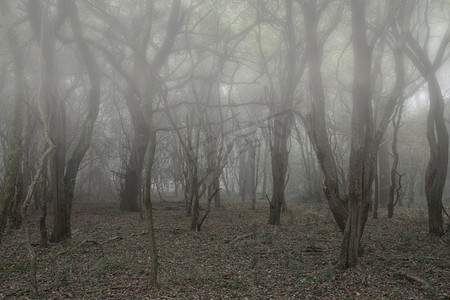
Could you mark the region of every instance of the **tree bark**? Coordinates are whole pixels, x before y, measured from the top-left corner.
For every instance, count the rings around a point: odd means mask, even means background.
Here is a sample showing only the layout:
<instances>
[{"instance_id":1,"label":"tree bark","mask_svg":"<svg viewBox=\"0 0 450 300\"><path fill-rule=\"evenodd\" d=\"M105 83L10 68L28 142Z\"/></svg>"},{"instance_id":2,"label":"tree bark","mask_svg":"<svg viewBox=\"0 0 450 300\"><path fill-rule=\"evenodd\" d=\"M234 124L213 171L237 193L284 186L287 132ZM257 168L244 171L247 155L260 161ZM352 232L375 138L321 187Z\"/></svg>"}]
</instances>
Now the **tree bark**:
<instances>
[{"instance_id":1,"label":"tree bark","mask_svg":"<svg viewBox=\"0 0 450 300\"><path fill-rule=\"evenodd\" d=\"M312 97L310 103L311 108L302 119L311 142L314 147L318 161L325 178L323 189L331 211L340 230L344 232L347 214L346 209L346 200L340 195L338 174L335 159L329 142L325 119L325 95L323 82L321 73L322 55L322 46L319 44L317 31L320 18L317 14L316 0L308 3L303 3L303 13L305 20L308 62L308 68L310 80L311 94Z\"/></svg>"},{"instance_id":2,"label":"tree bark","mask_svg":"<svg viewBox=\"0 0 450 300\"><path fill-rule=\"evenodd\" d=\"M390 175L389 148L389 143L385 142L379 148L378 157L379 159L378 164L379 172L378 176L379 180L379 207L387 207L389 198ZM388 134L385 134L385 138L387 139Z\"/></svg>"},{"instance_id":3,"label":"tree bark","mask_svg":"<svg viewBox=\"0 0 450 300\"><path fill-rule=\"evenodd\" d=\"M147 221L147 225L149 240L149 246L151 262L150 270L149 281L150 286L154 289L158 289L157 275L158 273L158 256L157 252L156 239L154 229L153 213L151 195L152 168L156 149L156 132L150 127L150 136L148 150L147 154L146 163L144 186L144 199Z\"/></svg>"},{"instance_id":4,"label":"tree bark","mask_svg":"<svg viewBox=\"0 0 450 300\"><path fill-rule=\"evenodd\" d=\"M257 183L256 162L256 145L251 143L248 154L250 172L249 173L249 187L250 191L249 192L251 202L251 206L253 210L255 209L256 205L256 195Z\"/></svg>"},{"instance_id":5,"label":"tree bark","mask_svg":"<svg viewBox=\"0 0 450 300\"><path fill-rule=\"evenodd\" d=\"M89 148L95 121L98 115L100 100L100 72L96 61L87 43L84 39L77 6L73 0L66 2L70 21L75 41L78 47L90 81L90 86L88 102L88 110L87 115L83 122L79 139L72 154L65 168L65 114L63 104L58 104L61 117L57 117L56 120L59 125L54 124L53 126L60 126L60 129L53 128L54 140L59 141L53 163L52 183L56 185L53 188L54 206L53 225L51 239L52 242L59 242L71 237L71 218L72 204L77 175L81 162Z\"/></svg>"},{"instance_id":6,"label":"tree bark","mask_svg":"<svg viewBox=\"0 0 450 300\"><path fill-rule=\"evenodd\" d=\"M247 191L246 190L248 177L247 172L247 160L245 148L241 147L239 150L238 159L238 166L239 170L238 177L239 189L239 193L242 202L245 202Z\"/></svg>"},{"instance_id":7,"label":"tree bark","mask_svg":"<svg viewBox=\"0 0 450 300\"><path fill-rule=\"evenodd\" d=\"M121 201L120 206L120 210L139 211L138 199L145 154L150 137L145 119L142 114L141 107L142 103L150 99L142 99L142 93L133 93L134 87L131 86L125 97L132 121L134 129L134 137L130 156L126 167L124 187L120 194ZM139 45L135 45L134 49L139 49L141 53L133 53L136 57L134 66L137 76L137 81L143 80L141 76L143 72L147 72L147 68L151 70L147 77L151 82L145 82L146 97L152 97L158 84L155 80L158 76L159 71L165 63L171 52L175 39L184 20L184 14L180 12L181 4L181 0L174 0L172 3L165 37L151 63L148 63L146 55L149 43L151 31L153 5L153 1L147 1L146 8L145 29L141 39ZM143 89L139 86L138 89Z\"/></svg>"},{"instance_id":8,"label":"tree bark","mask_svg":"<svg viewBox=\"0 0 450 300\"><path fill-rule=\"evenodd\" d=\"M443 207L442 198L447 175L449 138L444 117L444 102L439 84L436 77L434 72L427 77L430 105L427 121L427 137L430 149L430 157L425 175L425 185L427 202L429 219L429 230L430 234L440 236L444 235Z\"/></svg>"},{"instance_id":9,"label":"tree bark","mask_svg":"<svg viewBox=\"0 0 450 300\"><path fill-rule=\"evenodd\" d=\"M365 16L366 5L365 1L357 0L351 0L352 22L352 32L354 56L354 75L352 101L353 105L351 125L352 138L348 179L348 190L349 194L348 207L348 215L341 249L340 264L341 269L355 266L359 253L361 239L368 216L370 190L372 184L374 173L373 166L376 161L376 155L370 156L371 151L368 148L368 144L373 133L373 117L371 107L370 86L372 54L368 44L366 33Z\"/></svg>"},{"instance_id":10,"label":"tree bark","mask_svg":"<svg viewBox=\"0 0 450 300\"><path fill-rule=\"evenodd\" d=\"M39 218L40 238L41 236L40 243L41 247L46 248L48 247L48 238L46 222L47 218L47 208L48 204L47 189L47 161L45 166L42 170L42 174L40 180L40 185L39 196L41 203L41 214Z\"/></svg>"},{"instance_id":11,"label":"tree bark","mask_svg":"<svg viewBox=\"0 0 450 300\"><path fill-rule=\"evenodd\" d=\"M397 108L392 120L393 133L392 146L391 145L393 160L391 170L390 178L391 183L389 189L388 214L388 218L392 218L394 213L394 206L396 205L395 198L397 186L397 182L401 179L396 180L402 176L398 174L399 154L397 148L398 134L401 124L400 125L403 109L403 100Z\"/></svg>"},{"instance_id":12,"label":"tree bark","mask_svg":"<svg viewBox=\"0 0 450 300\"><path fill-rule=\"evenodd\" d=\"M46 0L42 10L41 23L40 51L41 61L41 103L45 112L50 118L49 130L50 138L56 147L50 158L51 196L53 200L53 223L50 241L55 242L59 242L71 237L70 216L69 212L70 208L65 199L64 174L66 159L66 138L65 109L58 95L58 83L56 71L55 60L56 44L55 46L56 32L55 24L50 18L50 2Z\"/></svg>"},{"instance_id":13,"label":"tree bark","mask_svg":"<svg viewBox=\"0 0 450 300\"><path fill-rule=\"evenodd\" d=\"M77 6L74 0L71 0L67 2L71 27L74 35L75 41L81 54L81 58L87 71L90 83L90 87L88 101L88 108L86 117L83 122L79 139L70 159L68 160L64 178L64 185L65 189L64 194L68 209L67 214L68 222L70 227L71 210L77 174L81 163L85 155L89 148L96 119L97 118L100 104L100 72L99 67L91 50L88 44L84 39Z\"/></svg>"},{"instance_id":14,"label":"tree bark","mask_svg":"<svg viewBox=\"0 0 450 300\"><path fill-rule=\"evenodd\" d=\"M293 17L293 0L285 0L286 23L285 28L287 50L286 48L285 67L286 76L280 85L281 95L281 103L271 103L271 114L273 119L272 132L271 159L272 167L273 183L272 200L270 205L269 224L274 225L279 225L281 218L280 216L282 207L286 205L285 198L286 175L287 171L289 155L287 144L290 134L293 117L293 105L295 89L296 85L297 53Z\"/></svg>"},{"instance_id":15,"label":"tree bark","mask_svg":"<svg viewBox=\"0 0 450 300\"><path fill-rule=\"evenodd\" d=\"M273 143L271 151L272 172L273 180L273 185L272 200L270 206L269 224L274 225L280 225L281 217L280 219L282 206L285 201L285 186L288 163L288 157L287 142L290 132L291 120L292 112L290 111L279 112L274 119L273 136Z\"/></svg>"},{"instance_id":16,"label":"tree bark","mask_svg":"<svg viewBox=\"0 0 450 300\"><path fill-rule=\"evenodd\" d=\"M402 33L405 37L408 48L407 54L409 58L427 82L430 104L427 119L427 129L426 133L430 151L430 156L425 175L425 192L427 200L429 223L429 233L433 235L441 236L445 234L443 220L443 208L442 197L447 175L449 138L444 117L445 104L439 83L436 74L437 69L441 66L448 45L450 41L450 22L448 23L446 32L439 46L433 62L428 53L428 41L422 46L412 33L410 28L415 4L412 0L403 6L406 23L402 28ZM428 14L429 10L424 12ZM425 25L430 26L427 22Z\"/></svg>"},{"instance_id":17,"label":"tree bark","mask_svg":"<svg viewBox=\"0 0 450 300\"><path fill-rule=\"evenodd\" d=\"M147 150L147 146L150 138L147 126L138 105L134 99L135 95L129 94L126 97L128 110L130 111L131 119L133 120L134 134L130 156L128 161L124 178L125 178L124 188L121 192L121 196L120 209L127 211L139 211L138 199L141 182L141 174L143 169L145 154Z\"/></svg>"}]
</instances>

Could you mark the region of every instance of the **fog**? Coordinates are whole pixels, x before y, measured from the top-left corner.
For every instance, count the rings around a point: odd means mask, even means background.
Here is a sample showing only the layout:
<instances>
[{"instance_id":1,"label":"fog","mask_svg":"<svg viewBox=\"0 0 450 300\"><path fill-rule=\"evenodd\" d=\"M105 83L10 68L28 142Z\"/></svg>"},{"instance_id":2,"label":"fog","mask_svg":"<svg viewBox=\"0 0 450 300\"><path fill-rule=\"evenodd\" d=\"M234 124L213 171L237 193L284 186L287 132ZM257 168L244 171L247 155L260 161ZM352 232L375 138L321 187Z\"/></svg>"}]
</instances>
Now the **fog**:
<instances>
[{"instance_id":1,"label":"fog","mask_svg":"<svg viewBox=\"0 0 450 300\"><path fill-rule=\"evenodd\" d=\"M424 208L428 213L428 230L432 235L445 235L445 208L450 206L450 187L447 174L450 71L448 44L450 40L449 5L447 1L371 1L298 0L274 1L258 0L226 1L209 0L173 1L38 0L10 1L1 1L0 36L0 239L8 223L19 227L27 212L44 208L51 217L49 241L59 242L72 237L72 206L100 203L111 205L123 211L145 212L152 232L152 203L181 203L189 219L187 226L195 232L202 229L211 211L237 204L253 209L265 206L269 225L280 225L291 205L316 205L326 207L344 239L340 264L344 268L356 265L359 244L367 219L386 213L392 218L399 207Z\"/></svg>"}]
</instances>

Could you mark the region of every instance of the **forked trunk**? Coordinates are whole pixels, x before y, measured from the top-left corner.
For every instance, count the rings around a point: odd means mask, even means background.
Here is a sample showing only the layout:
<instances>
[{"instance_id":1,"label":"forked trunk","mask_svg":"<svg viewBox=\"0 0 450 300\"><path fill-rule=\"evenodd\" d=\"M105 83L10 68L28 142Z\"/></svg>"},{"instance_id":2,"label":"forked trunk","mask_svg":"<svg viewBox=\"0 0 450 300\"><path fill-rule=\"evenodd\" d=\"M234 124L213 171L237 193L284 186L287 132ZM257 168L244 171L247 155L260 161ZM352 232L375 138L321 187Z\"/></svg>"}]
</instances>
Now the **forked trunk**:
<instances>
[{"instance_id":1,"label":"forked trunk","mask_svg":"<svg viewBox=\"0 0 450 300\"><path fill-rule=\"evenodd\" d=\"M371 60L371 52L368 45L365 24L365 13L366 5L364 1L358 0L351 0L352 16L352 32L354 55L354 75L352 99L353 105L351 125L352 133L350 160L348 179L348 214L341 251L340 262L340 268L346 268L355 266L359 255L361 239L367 219L368 215L370 191L374 175L374 168L376 165L376 151L372 150L373 120L370 92Z\"/></svg>"},{"instance_id":2,"label":"forked trunk","mask_svg":"<svg viewBox=\"0 0 450 300\"><path fill-rule=\"evenodd\" d=\"M323 190L334 218L341 232L344 232L347 214L346 209L346 199L341 197L339 189L339 184L337 167L333 152L328 138L328 134L325 119L325 93L321 71L321 66L322 62L321 55L322 49L319 44L317 29L320 15L318 14L318 10L316 2L302 2L303 14L305 22L308 58L308 68L310 80L311 94L310 109L302 118L305 127L310 140L313 145L321 169L325 178L323 185Z\"/></svg>"}]
</instances>

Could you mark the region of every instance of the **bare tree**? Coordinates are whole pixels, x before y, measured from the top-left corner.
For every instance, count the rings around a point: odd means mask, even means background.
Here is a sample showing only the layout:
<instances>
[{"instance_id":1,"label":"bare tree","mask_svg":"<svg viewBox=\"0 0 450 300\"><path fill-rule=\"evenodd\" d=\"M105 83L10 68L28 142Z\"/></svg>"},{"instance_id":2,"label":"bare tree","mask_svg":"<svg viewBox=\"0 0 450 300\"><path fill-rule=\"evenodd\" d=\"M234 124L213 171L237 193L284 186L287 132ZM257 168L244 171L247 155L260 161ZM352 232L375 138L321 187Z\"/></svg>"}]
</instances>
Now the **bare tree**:
<instances>
[{"instance_id":1,"label":"bare tree","mask_svg":"<svg viewBox=\"0 0 450 300\"><path fill-rule=\"evenodd\" d=\"M323 45L317 41L317 27L322 6L318 7L316 1L305 1L301 3L308 13L305 13L305 26L308 26L307 35L309 48L308 67L310 74L310 80L313 85L311 90L313 99L312 107L304 117L308 134L315 148L318 159L325 176L325 193L338 226L344 234L340 258L340 267L345 268L355 266L358 257L360 242L367 219L371 189L375 175L378 147L385 132L397 101L403 92L404 74L402 44L398 43L394 52L396 80L379 119L375 121L372 105L372 81L376 79L372 72L373 50L380 36L386 33L386 29L390 26L398 6L398 2L391 2L386 5L383 15L376 18L376 24L373 36L369 41L366 23L366 1L353 1L351 3L353 53L354 57L353 64L354 71L353 78L351 130L351 149L347 183L348 203L343 203L338 191L338 182L333 154L329 146L327 135L324 111L324 91L321 79L320 64ZM335 26L332 21L324 32L324 39Z\"/></svg>"},{"instance_id":2,"label":"bare tree","mask_svg":"<svg viewBox=\"0 0 450 300\"><path fill-rule=\"evenodd\" d=\"M286 177L288 166L288 160L289 156L287 143L290 135L293 119L293 105L296 86L304 69L299 62L298 55L298 47L295 32L295 27L293 15L293 0L285 0L285 14L286 18L284 28L286 48L286 52L284 60L284 68L282 77L280 81L280 99L279 103L276 102L273 95L269 96L270 101L269 105L271 114L270 121L271 145L270 143L273 182L272 189L272 199L270 205L269 224L274 225L279 225L282 207L286 205L285 196Z\"/></svg>"},{"instance_id":3,"label":"bare tree","mask_svg":"<svg viewBox=\"0 0 450 300\"><path fill-rule=\"evenodd\" d=\"M98 64L90 47L84 37L82 27L79 16L78 8L75 1L70 0L65 3L75 42L79 50L81 59L86 69L89 79L90 85L90 89L88 93L88 104L86 116L82 123L79 138L74 150L68 161L65 169L64 182L64 197L67 207L66 216L59 214L54 216L55 219L67 219L69 229L65 229L70 237L70 230L72 205L77 175L82 161L90 145L95 122L98 115L100 103L100 72ZM63 228L54 227L52 235L55 240L62 240L57 237L65 234L57 232ZM58 223L64 223L62 220Z\"/></svg>"},{"instance_id":4,"label":"bare tree","mask_svg":"<svg viewBox=\"0 0 450 300\"><path fill-rule=\"evenodd\" d=\"M303 12L305 25L308 62L308 67L311 89L311 98L309 103L309 109L301 116L307 132L316 152L321 169L325 176L324 187L324 192L333 215L336 222L341 231L344 232L347 213L346 210L346 199L341 196L339 189L339 181L336 161L328 138L327 128L325 120L325 95L323 82L321 72L322 56L324 43L329 36L339 20L342 12L342 6L337 9L336 13L321 35L318 32L321 13L331 1L324 1L320 9L317 5L317 1L299 1Z\"/></svg>"},{"instance_id":5,"label":"bare tree","mask_svg":"<svg viewBox=\"0 0 450 300\"><path fill-rule=\"evenodd\" d=\"M110 40L110 45L90 40L93 45L103 53L111 66L122 76L126 83L125 98L133 126L133 137L128 161L123 176L125 182L122 190L120 208L124 210L139 211L138 197L141 184L141 175L143 168L145 155L150 136L147 123L141 107L160 90L160 77L159 73L169 57L179 31L184 22L185 14L182 9L180 0L174 0L171 5L164 37L160 45L153 44L152 38L154 21L153 15L154 1L146 1L142 8L140 16L131 16L143 20L143 26L130 28L117 16L110 13L104 3L97 3L92 7L92 11L115 30L104 34ZM132 70L127 69L127 61L120 57L125 54L116 55L113 45L117 43L121 46L123 51L130 50L132 54ZM141 93L145 87L145 94Z\"/></svg>"},{"instance_id":6,"label":"bare tree","mask_svg":"<svg viewBox=\"0 0 450 300\"><path fill-rule=\"evenodd\" d=\"M404 16L406 26L402 26L399 30L393 32L397 39L404 38L407 45L406 54L426 81L427 84L430 103L427 120L427 137L430 150L430 156L425 176L425 184L428 209L429 223L429 233L440 236L444 234L442 197L447 175L449 139L444 117L444 113L445 107L440 85L436 75L437 71L445 59L447 46L450 41L450 22L433 58L429 53L430 35L430 20L433 3L428 1L404 1L402 8L402 13ZM414 15L418 15L423 13L424 19L425 34L421 35L418 31L423 30ZM420 40L423 35L423 41Z\"/></svg>"}]
</instances>

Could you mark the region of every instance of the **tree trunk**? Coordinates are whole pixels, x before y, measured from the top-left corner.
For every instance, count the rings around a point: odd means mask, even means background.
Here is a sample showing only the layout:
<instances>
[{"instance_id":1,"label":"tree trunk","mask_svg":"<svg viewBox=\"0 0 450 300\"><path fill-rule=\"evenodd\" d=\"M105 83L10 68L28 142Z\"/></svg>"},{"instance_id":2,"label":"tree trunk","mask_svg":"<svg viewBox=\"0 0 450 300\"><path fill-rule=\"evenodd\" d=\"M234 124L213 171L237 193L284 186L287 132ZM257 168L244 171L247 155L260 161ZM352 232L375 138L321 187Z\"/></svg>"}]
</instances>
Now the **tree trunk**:
<instances>
[{"instance_id":1,"label":"tree trunk","mask_svg":"<svg viewBox=\"0 0 450 300\"><path fill-rule=\"evenodd\" d=\"M41 202L41 214L39 218L39 222L40 234L41 238L40 243L41 247L46 248L48 247L48 238L46 222L47 216L47 205L48 201L47 192L47 161L45 166L42 170L42 174L40 180L40 190L39 188L40 195L39 195Z\"/></svg>"},{"instance_id":2,"label":"tree trunk","mask_svg":"<svg viewBox=\"0 0 450 300\"><path fill-rule=\"evenodd\" d=\"M325 178L323 189L331 211L340 230L344 232L347 214L346 209L346 200L341 197L339 189L339 181L335 158L329 142L325 119L325 95L321 71L322 57L321 59L322 51L318 41L318 29L319 17L317 14L316 1L303 5L305 22L308 57L308 67L310 79L311 95L310 109L305 115L303 119L304 124L311 142L314 147L318 161Z\"/></svg>"},{"instance_id":3,"label":"tree trunk","mask_svg":"<svg viewBox=\"0 0 450 300\"><path fill-rule=\"evenodd\" d=\"M272 164L273 186L272 200L270 205L269 224L276 225L280 225L280 217L282 206L286 207L285 194L286 177L288 164L289 154L287 144L290 134L293 117L293 104L296 85L297 61L297 47L294 29L293 12L293 0L285 0L285 4L286 22L284 30L286 35L286 47L287 45L285 60L285 77L280 84L281 96L281 103L277 103L272 102L271 112L273 120L272 132L271 160Z\"/></svg>"},{"instance_id":4,"label":"tree trunk","mask_svg":"<svg viewBox=\"0 0 450 300\"><path fill-rule=\"evenodd\" d=\"M66 160L65 161L66 151L65 108L58 94L58 83L55 63L56 41L56 30L54 22L51 21L50 4L47 0L42 10L40 32L40 71L39 104L43 112L46 116L50 116L49 133L51 139L56 147L55 151L51 154L50 162L51 195L53 202L53 230L50 241L59 242L71 237L70 218L69 212L70 208L65 200L64 172Z\"/></svg>"},{"instance_id":5,"label":"tree trunk","mask_svg":"<svg viewBox=\"0 0 450 300\"><path fill-rule=\"evenodd\" d=\"M191 202L190 206L191 212L190 211L191 220L191 224L190 228L193 232L197 230L197 225L199 217L199 191L198 174L196 162L195 163L195 167L194 165L192 172L191 193L190 197L191 197L190 203Z\"/></svg>"},{"instance_id":6,"label":"tree trunk","mask_svg":"<svg viewBox=\"0 0 450 300\"><path fill-rule=\"evenodd\" d=\"M287 111L283 112L279 112L277 116L274 119L274 133L272 150L271 154L272 166L273 186L272 199L270 206L269 224L274 225L280 225L280 217L282 206L285 201L285 187L288 158L287 141L289 136L292 112Z\"/></svg>"},{"instance_id":7,"label":"tree trunk","mask_svg":"<svg viewBox=\"0 0 450 300\"><path fill-rule=\"evenodd\" d=\"M427 121L427 137L430 149L430 157L425 175L425 185L427 202L429 219L429 232L434 235L440 236L445 235L443 217L443 208L442 197L447 175L448 157L449 138L445 123L444 114L444 102L438 81L434 72L428 75L427 81L430 100L430 106Z\"/></svg>"},{"instance_id":8,"label":"tree trunk","mask_svg":"<svg viewBox=\"0 0 450 300\"><path fill-rule=\"evenodd\" d=\"M450 40L450 21L447 25L447 30L437 49L436 55L432 61L428 53L429 44L427 39L424 43L415 39L418 35L412 33L410 28L416 3L412 1L406 2L403 6L406 24L401 30L410 49L407 54L412 62L427 82L430 102L429 110L427 118L427 129L426 133L430 151L430 156L425 175L425 192L427 201L429 220L429 233L433 235L441 236L445 233L443 226L443 206L442 201L443 191L447 175L449 138L444 117L445 104L439 83L436 74L437 69L441 66ZM425 26L429 27L428 18L425 18ZM429 13L427 4L425 14ZM422 28L418 27L414 30L418 31Z\"/></svg>"},{"instance_id":9,"label":"tree trunk","mask_svg":"<svg viewBox=\"0 0 450 300\"><path fill-rule=\"evenodd\" d=\"M147 221L147 225L149 240L149 246L151 262L149 279L149 283L152 288L158 289L157 275L158 273L158 258L156 242L154 228L153 213L151 195L152 169L155 154L156 146L156 134L151 127L150 132L150 136L148 149L147 153L145 174L144 187L144 199Z\"/></svg>"},{"instance_id":10,"label":"tree trunk","mask_svg":"<svg viewBox=\"0 0 450 300\"><path fill-rule=\"evenodd\" d=\"M248 156L250 172L249 173L249 184L250 194L249 192L251 202L251 206L254 211L256 204L256 198L257 180L256 175L257 177L256 170L256 145L252 144L249 147Z\"/></svg>"},{"instance_id":11,"label":"tree trunk","mask_svg":"<svg viewBox=\"0 0 450 300\"><path fill-rule=\"evenodd\" d=\"M391 183L389 189L388 214L388 218L392 218L394 213L394 207L396 204L395 198L397 187L397 181L400 181L401 176L398 172L399 154L397 150L398 133L399 131L403 108L403 101L397 108L391 121L393 129L393 133L392 146L391 145L393 159L390 178ZM398 176L400 178L397 180Z\"/></svg>"},{"instance_id":12,"label":"tree trunk","mask_svg":"<svg viewBox=\"0 0 450 300\"><path fill-rule=\"evenodd\" d=\"M85 67L87 71L90 83L87 115L83 122L79 139L70 159L68 161L64 179L65 187L65 200L69 208L68 214L70 223L71 210L77 174L82 160L89 148L96 119L98 115L100 100L100 73L98 65L92 52L84 38L83 34L77 6L74 0L71 0L67 2L69 6L71 27Z\"/></svg>"},{"instance_id":13,"label":"tree trunk","mask_svg":"<svg viewBox=\"0 0 450 300\"><path fill-rule=\"evenodd\" d=\"M389 188L391 183L390 180L390 174L389 143L385 142L380 146L378 155L379 159L378 165L379 171L378 180L379 178L379 207L387 207L389 198ZM385 134L385 138L387 139L388 134Z\"/></svg>"},{"instance_id":14,"label":"tree trunk","mask_svg":"<svg viewBox=\"0 0 450 300\"><path fill-rule=\"evenodd\" d=\"M50 239L51 242L60 242L65 240L71 238L70 213L70 205L65 198L65 191L64 174L66 158L65 119L65 110L61 102L57 97L55 93L52 96L53 107L51 115L49 128L50 130L50 136L56 147L51 156L50 167L51 189L51 196L53 200L53 220L52 233Z\"/></svg>"},{"instance_id":15,"label":"tree trunk","mask_svg":"<svg viewBox=\"0 0 450 300\"><path fill-rule=\"evenodd\" d=\"M75 2L72 0L67 2L69 6L71 27L78 47L89 77L90 83L90 88L88 102L88 110L87 115L83 122L79 139L65 169L64 179L62 185L55 176L60 176L64 173L65 161L65 149L61 146L65 141L65 130L55 133L59 137L55 140L60 141L60 143L56 150L56 156L57 162L54 162L57 169L57 173L53 175L53 180L57 180L57 188L53 192L53 196L57 195L58 199L56 214L54 214L53 230L51 241L58 242L71 237L71 218L72 204L77 174L81 163L85 155L89 148L96 118L97 118L100 104L100 75L97 63L86 41L84 40L77 6ZM57 121L65 128L65 124L64 111L60 115L64 117ZM63 111L65 107L61 106L60 110ZM60 191L61 187L64 191Z\"/></svg>"},{"instance_id":16,"label":"tree trunk","mask_svg":"<svg viewBox=\"0 0 450 300\"><path fill-rule=\"evenodd\" d=\"M220 190L220 174L218 174L214 173L213 182L209 192L207 193L210 195L216 191L216 190ZM220 192L217 192L214 197L214 203L216 208L222 207L221 206L221 197Z\"/></svg>"},{"instance_id":17,"label":"tree trunk","mask_svg":"<svg viewBox=\"0 0 450 300\"><path fill-rule=\"evenodd\" d=\"M248 175L247 174L247 169L246 152L244 148L240 148L239 150L239 154L238 161L239 167L238 165L239 171L238 179L239 185L239 193L242 202L245 202L247 191L246 191Z\"/></svg>"},{"instance_id":18,"label":"tree trunk","mask_svg":"<svg viewBox=\"0 0 450 300\"><path fill-rule=\"evenodd\" d=\"M265 151L264 155L263 164L262 169L263 167L262 173L263 171L262 186L262 198L264 198L266 196L267 192L267 180L268 175L267 164L269 155L268 150L268 143L266 139L265 144Z\"/></svg>"},{"instance_id":19,"label":"tree trunk","mask_svg":"<svg viewBox=\"0 0 450 300\"><path fill-rule=\"evenodd\" d=\"M348 177L349 207L347 220L344 233L344 237L341 250L340 263L340 268L346 268L355 266L359 253L361 239L367 219L368 215L370 191L373 180L374 172L374 166L376 162L376 155L370 155L372 152L369 146L373 132L373 117L371 107L370 87L371 69L371 52L367 40L365 22L365 13L366 5L365 1L357 0L351 0L352 18L352 32L354 55L354 75L352 101L353 105L351 125L352 138L351 145L350 161Z\"/></svg>"},{"instance_id":20,"label":"tree trunk","mask_svg":"<svg viewBox=\"0 0 450 300\"><path fill-rule=\"evenodd\" d=\"M377 162L377 171L375 177L375 187L374 199L372 209L372 218L377 220L378 216L379 196L379 165ZM379 151L378 152L379 154Z\"/></svg>"},{"instance_id":21,"label":"tree trunk","mask_svg":"<svg viewBox=\"0 0 450 300\"><path fill-rule=\"evenodd\" d=\"M124 187L121 193L120 209L128 211L139 211L138 199L141 182L141 174L143 169L145 153L146 153L147 147L149 140L149 134L148 129L141 111L140 111L139 106L134 98L135 96L130 93L126 96L128 109L129 109L131 117L133 121L134 131L134 138L132 143L132 147L125 174L125 180Z\"/></svg>"},{"instance_id":22,"label":"tree trunk","mask_svg":"<svg viewBox=\"0 0 450 300\"><path fill-rule=\"evenodd\" d=\"M146 55L151 37L153 1L146 1L145 14L144 31L141 38L136 39L134 58L134 75L129 77L134 79L134 86L130 86L126 96L125 96L128 109L133 123L134 135L130 156L126 167L124 187L120 195L121 200L120 207L121 210L138 211L139 207L138 199L141 182L141 177L144 163L144 159L150 137L146 121L141 108L146 105L147 101L152 102L153 94L159 86L159 75L158 73L167 60L184 19L184 14L180 12L181 4L181 0L174 0L171 5L170 12L164 39L158 50L155 54L151 63L149 63Z\"/></svg>"}]
</instances>

